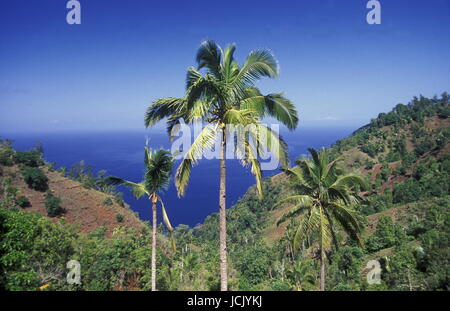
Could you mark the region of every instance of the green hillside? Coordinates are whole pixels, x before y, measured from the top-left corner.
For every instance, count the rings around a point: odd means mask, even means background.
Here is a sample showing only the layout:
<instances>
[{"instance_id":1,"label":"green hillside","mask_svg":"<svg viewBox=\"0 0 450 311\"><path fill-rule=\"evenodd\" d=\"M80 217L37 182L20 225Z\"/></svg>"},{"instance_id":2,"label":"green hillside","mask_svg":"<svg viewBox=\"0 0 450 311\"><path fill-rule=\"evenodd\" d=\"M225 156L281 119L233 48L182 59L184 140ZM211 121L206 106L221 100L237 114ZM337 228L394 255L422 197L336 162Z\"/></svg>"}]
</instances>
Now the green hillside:
<instances>
[{"instance_id":1,"label":"green hillside","mask_svg":"<svg viewBox=\"0 0 450 311\"><path fill-rule=\"evenodd\" d=\"M369 124L355 131L353 135L337 142L329 150L331 157L341 157L343 167L349 172L355 172L365 177L371 188L363 193L363 201L355 208L364 216L365 228L365 243L363 248L358 247L343 234L339 239L343 248L330 254L327 290L389 289L398 290L415 289L448 289L448 263L449 245L448 240L449 202L450 138L449 97L444 93L440 99L414 98L409 105L398 104L390 113L382 113ZM230 256L236 273L235 289L295 289L298 281L294 275L298 269L312 274L315 282L306 282L301 289L317 289L317 265L315 261L317 249L314 243L304 248L301 254L292 251L292 240L297 223L285 222L277 227L276 222L291 206L273 207L277 201L291 194L286 176L282 173L266 180L264 186L265 199L260 203L252 187L243 199L229 211ZM196 228L191 232L199 246L217 240L217 215L211 215L200 228ZM370 286L365 282L365 265L369 259L379 259L383 266L382 285ZM423 258L418 257L417 252L421 252ZM205 248L211 250L212 244Z\"/></svg>"}]
</instances>

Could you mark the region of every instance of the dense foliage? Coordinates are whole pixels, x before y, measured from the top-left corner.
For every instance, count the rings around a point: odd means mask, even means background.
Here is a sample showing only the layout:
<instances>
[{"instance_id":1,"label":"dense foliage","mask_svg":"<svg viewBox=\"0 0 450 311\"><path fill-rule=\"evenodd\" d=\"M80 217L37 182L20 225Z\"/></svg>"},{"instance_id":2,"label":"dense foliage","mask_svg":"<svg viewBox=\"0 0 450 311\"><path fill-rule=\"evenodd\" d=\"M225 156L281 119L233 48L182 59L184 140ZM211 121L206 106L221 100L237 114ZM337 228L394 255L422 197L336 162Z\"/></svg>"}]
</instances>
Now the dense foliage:
<instances>
[{"instance_id":1,"label":"dense foliage","mask_svg":"<svg viewBox=\"0 0 450 311\"><path fill-rule=\"evenodd\" d=\"M25 181L31 189L33 189L39 191L44 191L48 190L48 179L44 172L40 168L36 167L23 167L21 170L22 175Z\"/></svg>"}]
</instances>

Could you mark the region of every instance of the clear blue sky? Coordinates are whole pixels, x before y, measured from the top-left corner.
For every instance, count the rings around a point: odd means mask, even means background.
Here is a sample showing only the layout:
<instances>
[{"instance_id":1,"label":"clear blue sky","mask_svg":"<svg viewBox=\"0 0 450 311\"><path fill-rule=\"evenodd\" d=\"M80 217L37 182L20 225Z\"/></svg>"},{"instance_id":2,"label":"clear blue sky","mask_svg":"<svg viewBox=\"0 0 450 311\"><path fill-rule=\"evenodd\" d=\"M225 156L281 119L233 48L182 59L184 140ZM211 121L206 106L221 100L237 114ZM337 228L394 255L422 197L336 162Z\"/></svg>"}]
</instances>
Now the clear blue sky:
<instances>
[{"instance_id":1,"label":"clear blue sky","mask_svg":"<svg viewBox=\"0 0 450 311\"><path fill-rule=\"evenodd\" d=\"M222 1L81 0L82 25L70 25L66 23L66 0L0 0L0 131L38 131L130 129L142 129L144 108L155 98L183 95L186 68L194 63L195 50L203 39L212 39L223 45L236 42L238 59L242 60L251 49L263 47L272 49L280 63L281 75L277 80L264 80L259 86L266 92L282 91L296 103L303 123L318 124L353 122L362 125L382 111L388 111L397 103L406 103L415 95L432 96L450 90L450 0L380 0L382 7L382 25L370 25L366 23L366 0Z\"/></svg>"}]
</instances>

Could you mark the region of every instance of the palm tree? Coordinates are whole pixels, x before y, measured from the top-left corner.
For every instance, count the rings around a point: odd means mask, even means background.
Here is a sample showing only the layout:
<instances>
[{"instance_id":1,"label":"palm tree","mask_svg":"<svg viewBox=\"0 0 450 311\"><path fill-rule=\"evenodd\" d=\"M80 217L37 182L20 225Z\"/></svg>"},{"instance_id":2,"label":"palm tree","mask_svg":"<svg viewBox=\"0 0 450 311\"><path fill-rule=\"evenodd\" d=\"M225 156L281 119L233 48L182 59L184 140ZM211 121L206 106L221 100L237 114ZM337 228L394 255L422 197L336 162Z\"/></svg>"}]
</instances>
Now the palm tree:
<instances>
[{"instance_id":1,"label":"palm tree","mask_svg":"<svg viewBox=\"0 0 450 311\"><path fill-rule=\"evenodd\" d=\"M263 77L274 78L278 76L278 66L276 60L270 51L263 49L250 52L244 64L240 66L234 58L235 45L230 45L224 50L213 41L204 41L197 51L197 69L190 67L187 71L185 96L181 98L165 98L154 101L146 111L145 122L146 127L152 126L162 119L167 117L167 127L170 137L172 128L182 121L190 125L197 120L207 123L185 154L176 173L176 185L180 196L184 195L189 179L191 169L202 156L204 148L211 148L217 141L220 145L220 154L219 239L221 290L227 290L226 206L226 168L225 153L230 133L228 125L239 126L250 126L248 133L241 136L242 143L235 152L244 166L251 165L251 172L255 175L258 193L262 200L262 175L258 157L264 153L265 147L278 158L284 167L288 167L287 147L283 140L273 131L268 127L264 126L260 121L264 116L270 116L275 118L292 130L296 128L298 121L297 113L294 105L280 93L264 95L255 86L255 82ZM200 70L204 71L203 75Z\"/></svg>"},{"instance_id":2,"label":"palm tree","mask_svg":"<svg viewBox=\"0 0 450 311\"><path fill-rule=\"evenodd\" d=\"M325 290L325 256L327 251L331 249L332 244L338 247L336 236L335 222L342 227L347 234L361 244L361 226L358 216L351 206L360 200L355 191L359 188L365 189L366 185L362 177L352 174L343 174L342 170L337 164L340 160L339 158L331 161L326 150L322 150L320 153L313 149L308 149L313 159L309 160L296 160L297 167L283 170L290 179L292 187L296 194L282 200L276 204L295 202L294 206L278 220L277 225L302 213L303 217L296 231L294 238L294 249L299 249L300 244L313 234L317 235L319 244L320 260L320 290Z\"/></svg>"},{"instance_id":3,"label":"palm tree","mask_svg":"<svg viewBox=\"0 0 450 311\"><path fill-rule=\"evenodd\" d=\"M152 203L152 251L151 266L152 276L151 281L152 291L156 291L156 242L157 220L157 203L160 202L163 216L163 220L170 234L174 231L169 220L162 200L158 193L160 192L168 186L173 165L173 158L168 150L160 149L156 151L152 151L147 145L144 149L145 172L143 181L139 183L124 180L120 178L111 176L106 178L106 182L109 184L126 186L130 188L134 196L138 199L145 195L147 196ZM175 248L174 240L172 238L172 247Z\"/></svg>"},{"instance_id":4,"label":"palm tree","mask_svg":"<svg viewBox=\"0 0 450 311\"><path fill-rule=\"evenodd\" d=\"M296 291L303 291L307 285L312 286L314 285L316 279L313 273L311 273L312 266L309 261L307 261L301 258L299 258L293 262L291 267L287 270L286 274L288 279L292 282L292 288Z\"/></svg>"}]
</instances>

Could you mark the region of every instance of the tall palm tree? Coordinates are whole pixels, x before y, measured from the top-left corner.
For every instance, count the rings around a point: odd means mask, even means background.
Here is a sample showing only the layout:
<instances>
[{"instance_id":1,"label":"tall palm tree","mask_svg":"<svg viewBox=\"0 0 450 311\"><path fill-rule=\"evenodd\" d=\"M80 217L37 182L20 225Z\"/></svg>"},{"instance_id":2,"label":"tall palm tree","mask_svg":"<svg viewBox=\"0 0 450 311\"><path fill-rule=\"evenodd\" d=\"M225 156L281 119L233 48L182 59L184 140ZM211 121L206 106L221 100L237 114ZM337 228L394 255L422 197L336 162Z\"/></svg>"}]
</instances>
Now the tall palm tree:
<instances>
[{"instance_id":1,"label":"tall palm tree","mask_svg":"<svg viewBox=\"0 0 450 311\"><path fill-rule=\"evenodd\" d=\"M163 216L163 220L170 234L173 232L173 228L170 222L165 209L164 204L161 198L158 194L160 192L168 186L173 165L173 158L168 150L161 149L154 151L146 146L144 149L144 156L145 170L144 179L141 183L136 183L112 176L106 178L106 182L109 184L126 186L130 188L134 196L138 199L145 195L147 196L152 203L152 246L151 269L152 273L151 282L152 291L156 291L156 242L157 220L157 203L160 202ZM175 248L174 240L172 238L172 247Z\"/></svg>"},{"instance_id":2,"label":"tall palm tree","mask_svg":"<svg viewBox=\"0 0 450 311\"><path fill-rule=\"evenodd\" d=\"M230 134L228 125L239 126L250 126L248 133L241 136L241 143L236 152L244 166L251 165L251 172L255 175L257 187L260 198L262 198L262 177L260 165L258 158L267 149L278 158L284 167L288 167L287 147L283 140L273 131L259 121L265 116L270 116L275 118L292 130L296 128L298 121L297 113L294 105L280 93L264 95L255 86L255 82L263 77L274 78L278 76L278 66L276 60L270 51L263 49L250 52L244 64L240 66L234 58L235 45L230 45L224 50L213 41L205 41L200 46L197 53L197 69L190 67L187 71L185 96L181 98L165 98L154 101L146 111L145 122L146 127L152 126L162 119L167 117L167 128L170 136L174 126L182 121L189 124L197 120L207 123L185 154L177 170L175 182L180 196L184 195L189 179L191 169L201 157L204 148L211 148L217 141L220 145L220 154L219 239L221 290L227 290L226 208L226 168L225 153Z\"/></svg>"},{"instance_id":3,"label":"tall palm tree","mask_svg":"<svg viewBox=\"0 0 450 311\"><path fill-rule=\"evenodd\" d=\"M281 200L277 204L292 202L296 204L277 221L278 225L290 218L303 214L303 217L296 231L294 238L294 248L298 249L301 243L307 238L314 234L318 237L320 257L320 290L325 290L325 260L326 252L331 249L332 243L337 247L335 222L352 238L361 244L361 226L358 214L351 208L359 199L356 190L366 188L365 182L360 176L352 174L343 174L343 170L337 165L340 159L330 160L328 152L324 149L320 153L313 149L309 149L312 160L297 160L295 167L283 170L290 179L292 187L296 194Z\"/></svg>"}]
</instances>

